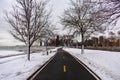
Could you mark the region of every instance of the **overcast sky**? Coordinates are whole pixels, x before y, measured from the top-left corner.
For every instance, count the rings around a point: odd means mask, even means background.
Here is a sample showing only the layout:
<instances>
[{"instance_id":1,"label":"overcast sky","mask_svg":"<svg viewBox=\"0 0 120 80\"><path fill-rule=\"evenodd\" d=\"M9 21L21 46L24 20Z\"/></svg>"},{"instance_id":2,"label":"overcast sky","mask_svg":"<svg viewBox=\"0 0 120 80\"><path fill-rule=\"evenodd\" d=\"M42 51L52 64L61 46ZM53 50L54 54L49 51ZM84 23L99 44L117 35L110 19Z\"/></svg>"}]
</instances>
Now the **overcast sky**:
<instances>
[{"instance_id":1,"label":"overcast sky","mask_svg":"<svg viewBox=\"0 0 120 80\"><path fill-rule=\"evenodd\" d=\"M0 46L8 46L23 44L13 38L9 33L9 29L10 31L11 29L9 25L5 20L4 18L5 14L4 16L4 10L10 11L13 4L15 4L15 0L0 0ZM52 14L54 21L53 21L56 26L57 26L60 30L62 26L59 24L59 17L57 16L60 16L63 12L67 5L69 0L51 0L49 4L50 5L52 6L53 10ZM59 33L63 33L65 32L60 32L59 30Z\"/></svg>"},{"instance_id":2,"label":"overcast sky","mask_svg":"<svg viewBox=\"0 0 120 80\"><path fill-rule=\"evenodd\" d=\"M4 10L10 11L11 9L11 7L14 3L15 5L15 0L0 0L0 46L10 46L24 44L14 39L11 35L10 33L9 35L9 30L11 30L11 29L7 22L5 21L4 16L5 16L3 12L4 12ZM50 5L51 5L53 9L52 16L54 17L52 19L54 20L52 21L56 26L57 27L59 28L60 29L56 32L60 34L67 33L65 31L61 30L62 25L60 25L59 16L61 16L63 13L64 9L68 6L69 0L50 0L49 6ZM118 27L120 24L120 20L117 25Z\"/></svg>"}]
</instances>

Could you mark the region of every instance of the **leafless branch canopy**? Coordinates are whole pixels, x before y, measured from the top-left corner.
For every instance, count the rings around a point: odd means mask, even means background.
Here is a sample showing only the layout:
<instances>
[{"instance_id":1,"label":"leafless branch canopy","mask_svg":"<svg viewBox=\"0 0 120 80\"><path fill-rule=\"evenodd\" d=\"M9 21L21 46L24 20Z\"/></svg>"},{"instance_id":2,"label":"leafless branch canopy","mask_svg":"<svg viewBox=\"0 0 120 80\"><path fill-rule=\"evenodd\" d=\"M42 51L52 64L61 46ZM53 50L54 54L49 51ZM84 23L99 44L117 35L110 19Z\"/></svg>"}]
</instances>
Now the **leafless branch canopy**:
<instances>
[{"instance_id":1,"label":"leafless branch canopy","mask_svg":"<svg viewBox=\"0 0 120 80\"><path fill-rule=\"evenodd\" d=\"M69 8L65 10L63 15L61 17L61 21L63 25L67 28L71 28L72 31L76 34L83 35L84 37L87 36L91 35L93 32L98 31L102 31L106 29L105 25L110 17L105 15L107 15L107 14L102 12L101 9L102 11L103 7L102 8L98 1L96 2L95 0L94 2L91 0L82 0L84 1L80 0L71 0L71 3Z\"/></svg>"},{"instance_id":2,"label":"leafless branch canopy","mask_svg":"<svg viewBox=\"0 0 120 80\"><path fill-rule=\"evenodd\" d=\"M41 1L33 0L16 0L17 3L18 4L13 7L13 11L8 14L8 13L6 14L8 23L12 26L13 30L11 30L11 34L17 39L25 43L26 45L29 41L30 45L31 46L39 37L40 39L40 37L42 33L45 29L45 26L46 28L48 24L49 26L49 21L50 13L52 12L48 12L46 8L46 6L48 2L49 1L45 1L39 0Z\"/></svg>"},{"instance_id":3,"label":"leafless branch canopy","mask_svg":"<svg viewBox=\"0 0 120 80\"><path fill-rule=\"evenodd\" d=\"M120 0L103 0L101 4L104 5L104 10L102 11L107 13L107 16L110 16L110 20L109 18L111 24L112 23L116 23L120 18Z\"/></svg>"}]
</instances>

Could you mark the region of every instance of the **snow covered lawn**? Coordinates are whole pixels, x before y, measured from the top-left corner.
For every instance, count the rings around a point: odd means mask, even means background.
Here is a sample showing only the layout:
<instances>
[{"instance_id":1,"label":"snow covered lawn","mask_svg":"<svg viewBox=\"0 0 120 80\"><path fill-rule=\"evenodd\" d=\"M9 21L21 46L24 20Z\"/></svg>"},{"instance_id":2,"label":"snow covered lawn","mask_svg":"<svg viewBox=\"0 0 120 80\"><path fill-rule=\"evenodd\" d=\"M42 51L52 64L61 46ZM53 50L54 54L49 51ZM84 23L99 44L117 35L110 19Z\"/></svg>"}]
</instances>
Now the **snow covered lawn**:
<instances>
[{"instance_id":1,"label":"snow covered lawn","mask_svg":"<svg viewBox=\"0 0 120 80\"><path fill-rule=\"evenodd\" d=\"M14 51L10 51L0 50L0 57L5 56L18 54L23 54L25 52Z\"/></svg>"},{"instance_id":2,"label":"snow covered lawn","mask_svg":"<svg viewBox=\"0 0 120 80\"><path fill-rule=\"evenodd\" d=\"M92 50L85 50L85 53L84 54L80 54L81 50L80 49L70 48L64 48L64 50L65 50L82 61L83 62L90 68L100 77L101 77L102 80L120 80L120 52L112 52L108 51Z\"/></svg>"},{"instance_id":3,"label":"snow covered lawn","mask_svg":"<svg viewBox=\"0 0 120 80\"><path fill-rule=\"evenodd\" d=\"M27 78L35 71L42 65L47 61L54 55L55 55L56 52L54 52L58 49L54 49L52 53L48 55L43 55L43 52L31 54L31 61L28 61L26 55L17 56L6 58L4 58L0 59L0 80L26 80L26 78Z\"/></svg>"}]
</instances>

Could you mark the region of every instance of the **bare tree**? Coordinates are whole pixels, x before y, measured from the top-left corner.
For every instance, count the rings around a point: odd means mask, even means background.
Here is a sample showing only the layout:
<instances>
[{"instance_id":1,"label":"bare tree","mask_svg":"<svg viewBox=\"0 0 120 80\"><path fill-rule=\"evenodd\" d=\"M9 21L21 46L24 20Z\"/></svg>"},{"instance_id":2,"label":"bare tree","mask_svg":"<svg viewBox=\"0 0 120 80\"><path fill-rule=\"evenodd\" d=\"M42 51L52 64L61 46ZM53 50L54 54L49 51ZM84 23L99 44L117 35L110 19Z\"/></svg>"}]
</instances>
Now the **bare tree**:
<instances>
[{"instance_id":1,"label":"bare tree","mask_svg":"<svg viewBox=\"0 0 120 80\"><path fill-rule=\"evenodd\" d=\"M47 27L49 21L50 13L51 13L50 11L48 12L46 7L48 2L49 1L45 1L39 0L41 1L33 0L16 0L17 4L13 7L13 11L8 14L7 12L6 15L6 19L8 23L12 26L13 30L10 31L13 36L17 39L25 43L27 47L28 60L30 60L30 53L31 47L35 41L39 39L41 35L45 30L45 27Z\"/></svg>"},{"instance_id":2,"label":"bare tree","mask_svg":"<svg viewBox=\"0 0 120 80\"><path fill-rule=\"evenodd\" d=\"M82 0L84 1L80 0L71 0L70 7L63 12L65 13L61 16L61 20L62 24L66 27L64 28L70 28L71 32L72 30L74 35L79 35L81 36L82 48L81 53L84 53L84 42L86 38L87 38L93 33L97 31L102 31L106 29L105 24L105 22L106 24L109 17L107 16L105 16L107 15L99 10L103 8L99 6L101 5L97 2L93 2L92 0Z\"/></svg>"},{"instance_id":3,"label":"bare tree","mask_svg":"<svg viewBox=\"0 0 120 80\"><path fill-rule=\"evenodd\" d=\"M54 37L55 37L55 35L53 31L55 29L51 28L48 28L45 30L44 31L41 35L39 39L37 40L38 44L39 42L41 47L42 44L41 44L43 37L45 40L45 38L49 40Z\"/></svg>"}]
</instances>

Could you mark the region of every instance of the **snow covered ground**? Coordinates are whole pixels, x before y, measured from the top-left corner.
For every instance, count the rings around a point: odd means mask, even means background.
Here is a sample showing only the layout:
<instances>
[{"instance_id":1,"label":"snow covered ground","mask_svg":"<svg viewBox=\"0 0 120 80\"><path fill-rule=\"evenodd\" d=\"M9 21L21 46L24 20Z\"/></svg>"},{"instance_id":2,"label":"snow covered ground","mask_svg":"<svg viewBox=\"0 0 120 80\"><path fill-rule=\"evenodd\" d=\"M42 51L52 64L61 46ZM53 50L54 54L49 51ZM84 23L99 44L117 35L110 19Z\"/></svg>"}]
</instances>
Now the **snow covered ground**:
<instances>
[{"instance_id":1,"label":"snow covered ground","mask_svg":"<svg viewBox=\"0 0 120 80\"><path fill-rule=\"evenodd\" d=\"M100 77L101 77L102 80L120 80L120 52L112 52L108 51L92 50L85 50L85 53L84 54L80 54L81 50L80 49L70 48L64 48L64 50L65 50L82 61L83 62L90 68Z\"/></svg>"},{"instance_id":2,"label":"snow covered ground","mask_svg":"<svg viewBox=\"0 0 120 80\"><path fill-rule=\"evenodd\" d=\"M18 54L23 54L25 52L13 51L1 50L0 51L0 56L5 56Z\"/></svg>"},{"instance_id":3,"label":"snow covered ground","mask_svg":"<svg viewBox=\"0 0 120 80\"><path fill-rule=\"evenodd\" d=\"M48 55L43 54L46 52L43 52L31 54L31 61L28 61L26 56L28 55L23 55L11 57L5 58L0 59L0 80L26 80L26 78L27 78L42 65L47 61L53 56L55 55L57 48L56 49L52 49L52 53ZM0 54L2 54L1 51ZM10 53L12 53L11 51ZM6 54L5 52L4 54Z\"/></svg>"}]
</instances>

